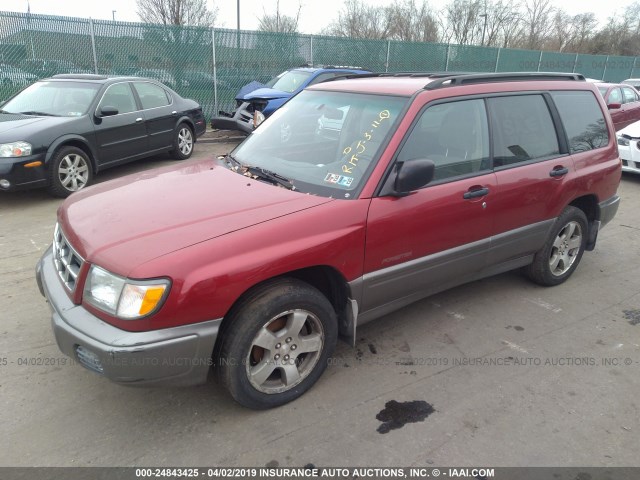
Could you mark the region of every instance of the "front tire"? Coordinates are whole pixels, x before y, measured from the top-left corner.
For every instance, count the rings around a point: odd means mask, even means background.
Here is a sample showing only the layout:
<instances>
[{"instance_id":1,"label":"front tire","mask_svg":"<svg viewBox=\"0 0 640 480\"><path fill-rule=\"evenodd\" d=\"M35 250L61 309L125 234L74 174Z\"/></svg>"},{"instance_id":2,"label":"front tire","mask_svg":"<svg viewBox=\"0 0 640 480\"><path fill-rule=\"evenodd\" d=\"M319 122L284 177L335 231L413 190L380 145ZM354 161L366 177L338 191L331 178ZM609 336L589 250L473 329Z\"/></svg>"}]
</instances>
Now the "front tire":
<instances>
[{"instance_id":1,"label":"front tire","mask_svg":"<svg viewBox=\"0 0 640 480\"><path fill-rule=\"evenodd\" d=\"M279 279L265 284L252 291L232 313L227 320L228 328L224 331L218 360L219 378L237 402L246 407L256 409L272 408L290 402L308 391L323 373L329 357L334 351L337 339L337 319L333 307L322 293L307 283L293 279Z\"/></svg>"},{"instance_id":2,"label":"front tire","mask_svg":"<svg viewBox=\"0 0 640 480\"><path fill-rule=\"evenodd\" d=\"M535 255L533 263L523 269L525 274L534 282L544 286L554 286L562 283L570 277L578 266L584 252L587 240L588 226L588 221L583 211L575 207L568 206L557 219L543 248Z\"/></svg>"},{"instance_id":3,"label":"front tire","mask_svg":"<svg viewBox=\"0 0 640 480\"><path fill-rule=\"evenodd\" d=\"M189 126L185 123L181 123L178 127L174 135L174 139L172 151L173 157L178 160L183 160L187 159L192 155L195 141L193 132Z\"/></svg>"},{"instance_id":4,"label":"front tire","mask_svg":"<svg viewBox=\"0 0 640 480\"><path fill-rule=\"evenodd\" d=\"M93 178L92 164L87 154L82 150L76 147L67 146L62 148L55 154L50 163L48 171L49 181L49 185L48 189L51 195L62 198L66 198L71 194L80 190L90 184Z\"/></svg>"}]
</instances>

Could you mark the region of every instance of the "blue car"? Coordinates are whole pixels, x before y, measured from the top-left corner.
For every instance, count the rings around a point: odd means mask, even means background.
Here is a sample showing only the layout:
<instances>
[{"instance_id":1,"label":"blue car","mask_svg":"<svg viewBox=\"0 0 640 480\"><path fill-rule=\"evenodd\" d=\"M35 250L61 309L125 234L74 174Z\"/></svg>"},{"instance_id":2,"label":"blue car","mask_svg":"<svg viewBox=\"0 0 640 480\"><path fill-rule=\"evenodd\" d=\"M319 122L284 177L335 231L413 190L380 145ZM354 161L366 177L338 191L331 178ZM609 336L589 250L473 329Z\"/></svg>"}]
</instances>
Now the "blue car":
<instances>
[{"instance_id":1,"label":"blue car","mask_svg":"<svg viewBox=\"0 0 640 480\"><path fill-rule=\"evenodd\" d=\"M357 67L324 66L315 68L307 67L300 67L287 70L270 80L265 84L254 81L242 87L235 98L237 107L235 111L231 113L220 111L218 116L212 118L211 125L213 129L237 130L247 133L251 133L255 127L292 97L308 86L338 77L347 75L372 73L370 71Z\"/></svg>"}]
</instances>

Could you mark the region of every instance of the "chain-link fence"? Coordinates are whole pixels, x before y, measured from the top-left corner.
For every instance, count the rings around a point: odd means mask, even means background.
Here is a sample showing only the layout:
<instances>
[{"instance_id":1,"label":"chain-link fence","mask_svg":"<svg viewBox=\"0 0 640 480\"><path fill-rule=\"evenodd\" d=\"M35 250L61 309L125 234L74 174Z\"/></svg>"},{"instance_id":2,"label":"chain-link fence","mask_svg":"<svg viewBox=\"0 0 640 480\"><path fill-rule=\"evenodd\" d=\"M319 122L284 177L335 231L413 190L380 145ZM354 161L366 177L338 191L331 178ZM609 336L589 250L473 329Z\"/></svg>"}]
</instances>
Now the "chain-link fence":
<instances>
[{"instance_id":1,"label":"chain-link fence","mask_svg":"<svg viewBox=\"0 0 640 480\"><path fill-rule=\"evenodd\" d=\"M321 36L157 25L4 12L0 12L0 101L37 79L61 73L94 73L114 75L135 75L155 78L173 88L182 95L199 101L208 117L219 109L233 109L236 92L244 85L252 81L265 82L286 69L304 64L358 66L375 71L400 72L436 71L469 72L540 71L581 73L590 78L615 82L634 77L640 77L640 62L637 57L630 57L535 51L476 46L355 39Z\"/></svg>"}]
</instances>

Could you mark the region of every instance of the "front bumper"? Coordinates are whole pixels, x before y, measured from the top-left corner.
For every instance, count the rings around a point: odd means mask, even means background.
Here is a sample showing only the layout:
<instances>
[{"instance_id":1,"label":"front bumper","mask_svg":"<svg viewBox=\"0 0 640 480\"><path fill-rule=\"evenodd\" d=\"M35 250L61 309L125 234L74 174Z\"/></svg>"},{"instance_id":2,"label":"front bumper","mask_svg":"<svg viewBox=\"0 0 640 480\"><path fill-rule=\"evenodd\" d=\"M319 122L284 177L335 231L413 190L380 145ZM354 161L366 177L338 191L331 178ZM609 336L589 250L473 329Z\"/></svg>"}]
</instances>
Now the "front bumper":
<instances>
[{"instance_id":1,"label":"front bumper","mask_svg":"<svg viewBox=\"0 0 640 480\"><path fill-rule=\"evenodd\" d=\"M622 163L622 172L640 173L640 141L637 139L631 139L629 145L618 145L619 152Z\"/></svg>"},{"instance_id":2,"label":"front bumper","mask_svg":"<svg viewBox=\"0 0 640 480\"><path fill-rule=\"evenodd\" d=\"M139 386L160 385L183 386L200 384L206 382L212 362L212 353L222 319L158 330L143 332L128 332L108 324L90 313L80 305L72 304L53 265L52 252L50 247L38 263L36 270L37 281L41 292L49 302L52 312L52 326L57 343L61 351L88 369L100 374L116 383Z\"/></svg>"},{"instance_id":3,"label":"front bumper","mask_svg":"<svg viewBox=\"0 0 640 480\"><path fill-rule=\"evenodd\" d=\"M11 191L46 186L47 182L47 178L44 163L44 154L36 154L28 157L12 158L0 158L0 180L7 180L11 185L7 188L0 187L0 191ZM24 165L41 160L42 165L37 167L25 167Z\"/></svg>"},{"instance_id":4,"label":"front bumper","mask_svg":"<svg viewBox=\"0 0 640 480\"><path fill-rule=\"evenodd\" d=\"M225 130L237 130L249 134L254 130L253 119L253 114L248 111L249 102L243 102L231 115L224 112L219 112L223 114L223 115L211 118L211 128Z\"/></svg>"}]
</instances>

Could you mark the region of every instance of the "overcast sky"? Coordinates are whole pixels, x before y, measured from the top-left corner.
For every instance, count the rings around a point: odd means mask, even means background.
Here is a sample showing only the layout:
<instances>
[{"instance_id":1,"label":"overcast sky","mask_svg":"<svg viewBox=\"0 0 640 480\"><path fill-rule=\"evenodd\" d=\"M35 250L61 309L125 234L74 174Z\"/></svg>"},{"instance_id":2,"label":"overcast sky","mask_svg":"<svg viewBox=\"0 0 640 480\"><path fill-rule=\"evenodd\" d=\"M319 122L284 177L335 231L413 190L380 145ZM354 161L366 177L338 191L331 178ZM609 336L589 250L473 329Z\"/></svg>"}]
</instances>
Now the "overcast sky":
<instances>
[{"instance_id":1,"label":"overcast sky","mask_svg":"<svg viewBox=\"0 0 640 480\"><path fill-rule=\"evenodd\" d=\"M136 11L135 0L29 0L32 13L103 19L111 19L114 14L116 20L134 22L139 21ZM301 33L318 33L334 19L342 8L344 0L280 0L280 10L282 14L295 15L299 4L302 4L300 27ZM571 14L594 12L602 25L612 13L623 14L625 6L631 4L633 0L552 0L553 3ZM241 28L251 30L257 28L258 22L264 11L270 12L275 9L276 0L240 0L241 12L240 16ZM219 12L217 27L236 28L236 18L237 0L215 0ZM27 12L27 0L0 0L0 11ZM446 0L430 0L431 7L438 9L448 2ZM389 4L389 0L365 0L368 4L375 5ZM212 5L214 0L207 0Z\"/></svg>"}]
</instances>

